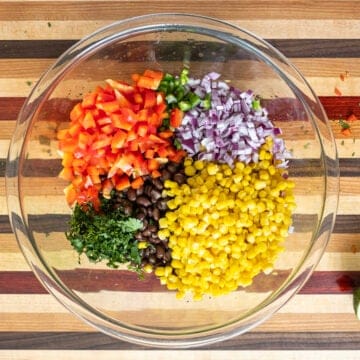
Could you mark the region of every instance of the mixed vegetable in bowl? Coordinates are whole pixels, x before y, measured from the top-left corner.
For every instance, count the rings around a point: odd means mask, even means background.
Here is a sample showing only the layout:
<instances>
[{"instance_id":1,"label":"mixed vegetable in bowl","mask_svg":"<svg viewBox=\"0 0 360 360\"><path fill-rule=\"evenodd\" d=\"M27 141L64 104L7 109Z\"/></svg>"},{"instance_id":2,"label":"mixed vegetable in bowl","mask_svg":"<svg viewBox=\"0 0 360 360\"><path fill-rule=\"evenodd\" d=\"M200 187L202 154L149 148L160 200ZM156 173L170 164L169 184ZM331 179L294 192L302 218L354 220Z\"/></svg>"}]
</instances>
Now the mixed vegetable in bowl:
<instances>
[{"instance_id":1,"label":"mixed vegetable in bowl","mask_svg":"<svg viewBox=\"0 0 360 360\"><path fill-rule=\"evenodd\" d=\"M251 284L255 276L262 272L270 273L288 235L292 230L292 213L295 208L293 192L294 182L288 178L287 165L289 154L281 137L281 130L273 125L259 99L250 91L243 92L221 80L219 74L212 72L199 79L190 78L186 68L177 76L150 70L132 76L132 84L110 79L83 98L71 111L69 127L59 131L58 136L63 169L59 175L70 183L65 190L66 199L72 210L69 232L65 234L75 250L95 262L105 260L108 266L115 268L124 263L140 274L153 272L169 290L176 290L179 298L190 292L194 299L201 299L204 294L218 296Z\"/></svg>"}]
</instances>

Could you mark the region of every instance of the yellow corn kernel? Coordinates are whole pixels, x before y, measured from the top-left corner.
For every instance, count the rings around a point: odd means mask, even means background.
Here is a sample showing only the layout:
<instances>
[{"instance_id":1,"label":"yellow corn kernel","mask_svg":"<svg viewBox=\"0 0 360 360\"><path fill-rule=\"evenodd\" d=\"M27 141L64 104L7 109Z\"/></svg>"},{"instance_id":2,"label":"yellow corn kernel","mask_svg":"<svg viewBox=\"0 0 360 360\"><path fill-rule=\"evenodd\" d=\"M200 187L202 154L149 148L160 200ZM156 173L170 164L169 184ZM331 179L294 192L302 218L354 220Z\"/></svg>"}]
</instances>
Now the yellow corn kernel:
<instances>
[{"instance_id":1,"label":"yellow corn kernel","mask_svg":"<svg viewBox=\"0 0 360 360\"><path fill-rule=\"evenodd\" d=\"M158 234L157 234L160 240L166 240L170 235L170 231L167 229L162 229L158 231Z\"/></svg>"},{"instance_id":2,"label":"yellow corn kernel","mask_svg":"<svg viewBox=\"0 0 360 360\"><path fill-rule=\"evenodd\" d=\"M193 159L189 157L185 159L184 162L184 166L189 166L193 164Z\"/></svg>"},{"instance_id":3,"label":"yellow corn kernel","mask_svg":"<svg viewBox=\"0 0 360 360\"><path fill-rule=\"evenodd\" d=\"M193 163L193 167L194 166L196 170L200 170L204 169L204 161L198 160L197 160Z\"/></svg>"},{"instance_id":4,"label":"yellow corn kernel","mask_svg":"<svg viewBox=\"0 0 360 360\"><path fill-rule=\"evenodd\" d=\"M219 169L218 165L217 165L213 163L209 163L207 166L207 171L209 175L215 175L219 170Z\"/></svg>"},{"instance_id":5,"label":"yellow corn kernel","mask_svg":"<svg viewBox=\"0 0 360 360\"><path fill-rule=\"evenodd\" d=\"M266 188L267 185L265 181L261 180L256 180L254 183L254 188L257 190L261 190L265 188Z\"/></svg>"},{"instance_id":6,"label":"yellow corn kernel","mask_svg":"<svg viewBox=\"0 0 360 360\"><path fill-rule=\"evenodd\" d=\"M187 166L185 166L184 171L187 176L194 176L196 174L196 170L195 167L194 167L191 165Z\"/></svg>"},{"instance_id":7,"label":"yellow corn kernel","mask_svg":"<svg viewBox=\"0 0 360 360\"><path fill-rule=\"evenodd\" d=\"M138 249L143 249L147 248L148 244L146 241L140 241L138 244Z\"/></svg>"},{"instance_id":8,"label":"yellow corn kernel","mask_svg":"<svg viewBox=\"0 0 360 360\"><path fill-rule=\"evenodd\" d=\"M151 273L153 272L153 268L151 264L147 264L143 267L143 271L146 273Z\"/></svg>"},{"instance_id":9,"label":"yellow corn kernel","mask_svg":"<svg viewBox=\"0 0 360 360\"><path fill-rule=\"evenodd\" d=\"M170 180L165 180L164 185L165 188L174 189L172 188L177 188L178 186L179 185L175 182Z\"/></svg>"}]
</instances>

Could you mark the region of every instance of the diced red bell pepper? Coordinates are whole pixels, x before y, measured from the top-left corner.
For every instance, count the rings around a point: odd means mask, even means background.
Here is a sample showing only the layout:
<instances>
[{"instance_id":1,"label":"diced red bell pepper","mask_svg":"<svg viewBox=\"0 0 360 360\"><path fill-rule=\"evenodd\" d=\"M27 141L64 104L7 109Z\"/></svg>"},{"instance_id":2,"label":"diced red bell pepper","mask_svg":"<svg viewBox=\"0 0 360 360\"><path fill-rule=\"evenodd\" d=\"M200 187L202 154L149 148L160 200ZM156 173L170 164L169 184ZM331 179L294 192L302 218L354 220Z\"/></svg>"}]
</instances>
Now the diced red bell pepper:
<instances>
[{"instance_id":1,"label":"diced red bell pepper","mask_svg":"<svg viewBox=\"0 0 360 360\"><path fill-rule=\"evenodd\" d=\"M128 176L124 175L121 175L116 182L115 188L117 189L115 190L121 191L129 187L130 187L130 181Z\"/></svg>"},{"instance_id":2,"label":"diced red bell pepper","mask_svg":"<svg viewBox=\"0 0 360 360\"><path fill-rule=\"evenodd\" d=\"M113 112L119 111L121 107L120 103L116 100L112 101L103 103L97 103L96 106L99 109L104 111L105 113L110 114L115 113Z\"/></svg>"},{"instance_id":3,"label":"diced red bell pepper","mask_svg":"<svg viewBox=\"0 0 360 360\"><path fill-rule=\"evenodd\" d=\"M86 94L83 99L81 104L83 109L89 109L95 107L96 102L98 94L95 92L91 92L93 93Z\"/></svg>"},{"instance_id":4,"label":"diced red bell pepper","mask_svg":"<svg viewBox=\"0 0 360 360\"><path fill-rule=\"evenodd\" d=\"M131 182L131 187L134 189L138 189L143 185L144 181L142 177L137 177L136 179Z\"/></svg>"},{"instance_id":5,"label":"diced red bell pepper","mask_svg":"<svg viewBox=\"0 0 360 360\"><path fill-rule=\"evenodd\" d=\"M82 107L81 103L77 103L73 108L70 113L70 120L74 122L75 121L76 121L84 116L84 109Z\"/></svg>"},{"instance_id":6,"label":"diced red bell pepper","mask_svg":"<svg viewBox=\"0 0 360 360\"><path fill-rule=\"evenodd\" d=\"M146 90L145 93L144 98L145 96L144 105L144 109L153 108L156 104L156 92L154 91Z\"/></svg>"},{"instance_id":7,"label":"diced red bell pepper","mask_svg":"<svg viewBox=\"0 0 360 360\"><path fill-rule=\"evenodd\" d=\"M180 109L176 108L173 108L170 114L170 126L174 128L178 128L181 125L183 117L183 113Z\"/></svg>"},{"instance_id":8,"label":"diced red bell pepper","mask_svg":"<svg viewBox=\"0 0 360 360\"><path fill-rule=\"evenodd\" d=\"M155 159L148 159L147 162L147 166L150 172L154 170L157 170L158 169L160 165L158 161Z\"/></svg>"},{"instance_id":9,"label":"diced red bell pepper","mask_svg":"<svg viewBox=\"0 0 360 360\"><path fill-rule=\"evenodd\" d=\"M134 92L135 90L135 88L125 82L112 80L113 79L107 79L106 82L108 84L114 89L118 90L122 93L125 94L130 94Z\"/></svg>"},{"instance_id":10,"label":"diced red bell pepper","mask_svg":"<svg viewBox=\"0 0 360 360\"><path fill-rule=\"evenodd\" d=\"M134 124L126 120L122 114L111 114L111 119L114 127L118 129L122 129L128 131L132 129L133 125Z\"/></svg>"},{"instance_id":11,"label":"diced red bell pepper","mask_svg":"<svg viewBox=\"0 0 360 360\"><path fill-rule=\"evenodd\" d=\"M111 141L111 145L112 149L119 149L123 147L127 139L127 134L125 131L121 130L117 130L115 134L113 136Z\"/></svg>"},{"instance_id":12,"label":"diced red bell pepper","mask_svg":"<svg viewBox=\"0 0 360 360\"><path fill-rule=\"evenodd\" d=\"M96 126L96 124L92 114L90 111L87 111L81 122L83 127L87 130L88 129L97 127Z\"/></svg>"}]
</instances>

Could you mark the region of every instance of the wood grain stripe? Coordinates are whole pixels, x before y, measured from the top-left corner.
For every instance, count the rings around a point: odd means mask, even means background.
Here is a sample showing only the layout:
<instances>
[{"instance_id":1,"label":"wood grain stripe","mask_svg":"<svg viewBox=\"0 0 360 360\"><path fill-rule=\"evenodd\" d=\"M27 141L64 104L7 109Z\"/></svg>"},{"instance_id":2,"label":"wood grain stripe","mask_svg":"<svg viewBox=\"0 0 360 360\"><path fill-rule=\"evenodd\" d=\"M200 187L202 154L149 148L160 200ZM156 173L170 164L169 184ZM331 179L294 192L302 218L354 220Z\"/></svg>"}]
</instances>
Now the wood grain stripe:
<instances>
[{"instance_id":1,"label":"wood grain stripe","mask_svg":"<svg viewBox=\"0 0 360 360\"><path fill-rule=\"evenodd\" d=\"M323 332L325 339L327 334L338 332L345 332L358 333L360 329L359 320L352 314L327 314L301 314L301 317L297 314L285 314L277 313L264 323L260 325L253 330L254 333L265 332L277 333L283 331L288 333L299 332ZM25 331L29 333L40 331L44 332L49 331L59 332L70 331L87 331L95 332L95 330L91 328L71 313L53 313L49 314L31 313L22 313L19 309L19 313L6 313L2 314L2 320L0 323L0 337L2 332L10 332Z\"/></svg>"},{"instance_id":2,"label":"wood grain stripe","mask_svg":"<svg viewBox=\"0 0 360 360\"><path fill-rule=\"evenodd\" d=\"M328 118L333 120L343 118L353 113L360 118L360 96L321 96L320 100L327 114ZM26 98L23 97L0 97L0 120L14 120L16 119L23 104Z\"/></svg>"},{"instance_id":3,"label":"wood grain stripe","mask_svg":"<svg viewBox=\"0 0 360 360\"><path fill-rule=\"evenodd\" d=\"M57 177L61 169L61 164L59 159L28 159L23 169L23 176L27 177L31 177L36 173L37 177ZM312 177L319 176L320 172L320 163L315 159L307 159L308 167L304 167L303 162L299 159L291 159L291 176L299 177L302 176L308 176ZM358 158L343 158L338 160L339 162L341 175L345 177L354 177L359 176L360 171ZM6 160L0 158L0 177L5 176ZM9 172L9 176L13 176L16 175Z\"/></svg>"},{"instance_id":4,"label":"wood grain stripe","mask_svg":"<svg viewBox=\"0 0 360 360\"><path fill-rule=\"evenodd\" d=\"M91 20L121 19L142 14L157 12L189 12L189 7L188 3L179 2L175 3L162 0L155 0L150 3L145 0L135 0L130 2L118 1L67 1L63 2L55 1L28 1L24 2L4 1L0 10L0 20L60 20ZM359 19L360 15L354 8L354 2L345 0L340 3L332 0L325 3L318 1L288 1L285 15L283 2L279 0L269 2L265 0L259 0L255 3L250 0L244 0L240 2L235 0L228 0L220 5L217 0L199 0L191 4L191 12L226 19L281 19L285 18L292 19ZM259 10L266 9L266 11Z\"/></svg>"},{"instance_id":5,"label":"wood grain stripe","mask_svg":"<svg viewBox=\"0 0 360 360\"><path fill-rule=\"evenodd\" d=\"M360 25L358 20L344 19L334 19L330 20L326 19L301 19L301 22L294 19L264 19L260 20L256 19L222 19L254 33L263 38L289 38L293 39L302 38L330 38L334 39L341 38L358 38L360 31ZM35 39L39 40L62 39L79 39L95 31L101 27L106 26L120 19L117 16L112 19L104 20L53 20L49 23L48 19L42 20L33 19L26 21L17 21L16 27L13 26L13 21L6 20L0 21L0 38L3 40L28 40Z\"/></svg>"},{"instance_id":6,"label":"wood grain stripe","mask_svg":"<svg viewBox=\"0 0 360 360\"><path fill-rule=\"evenodd\" d=\"M200 348L203 350L231 350L235 349L240 350L308 350L360 350L360 334L353 332L339 332L327 333L325 338L321 332L310 332L306 333L302 332L276 332L278 333L260 331L243 334L233 339L222 342L218 344L210 345ZM11 349L15 350L22 349L64 350L81 349L104 350L137 350L145 348L138 345L132 344L119 340L111 338L103 334L95 332L85 332L81 331L75 332L68 331L64 332L18 332L5 332L1 334L0 343L0 349ZM169 358L173 359L181 357L176 357L174 352L161 351L161 353L155 350L147 349L150 356L160 360L164 360ZM197 356L194 357L186 351L186 358L191 359L200 359L201 351L200 349L196 351ZM220 359L234 359L234 357L227 357L226 352L222 352ZM129 353L130 357L126 356L127 359L134 359ZM289 354L290 357L283 359L295 359ZM234 352L231 351L230 356L234 356ZM307 353L306 358L308 359L310 354ZM179 351L184 356L185 352ZM215 359L212 355L210 359Z\"/></svg>"},{"instance_id":7,"label":"wood grain stripe","mask_svg":"<svg viewBox=\"0 0 360 360\"><path fill-rule=\"evenodd\" d=\"M142 360L150 356L158 360L182 360L185 358L188 360L232 360L236 359L247 360L267 360L271 359L282 360L336 360L340 359L347 360L357 360L359 354L358 350L350 350L346 349L342 350L304 350L304 347L297 351L289 350L273 351L275 350L259 350L245 350L227 349L230 351L218 350L202 350L198 349L194 350L154 350L148 349L144 350L130 349L115 349L109 344L109 349L103 350L97 350L98 342L93 339L89 339L95 347L89 345L81 349L71 350L66 350L62 349L61 353L68 360L77 360L81 359L96 360L116 360L125 358L128 360ZM59 360L59 350L34 350L0 350L0 360ZM55 335L60 344L71 341L71 333L69 338L63 337L65 333ZM53 333L46 332L38 335L52 342L50 337ZM339 335L351 341L346 332ZM14 335L21 337L22 333ZM267 340L262 337L262 342ZM102 340L100 346L104 346ZM299 336L300 340L304 336ZM279 342L283 338L279 337ZM85 333L84 336L89 337ZM81 350L85 348L89 350Z\"/></svg>"},{"instance_id":8,"label":"wood grain stripe","mask_svg":"<svg viewBox=\"0 0 360 360\"><path fill-rule=\"evenodd\" d=\"M266 40L289 58L360 58L360 39L268 39ZM56 58L77 42L74 40L66 40L60 39L58 40L2 40L0 43L0 59L29 59ZM180 54L178 49L181 44L172 45L165 43L160 43L156 49L159 54L164 53L174 54L174 60L181 59ZM214 49L211 48L215 46L205 42L200 48L205 55L203 57L208 59L215 58L213 53Z\"/></svg>"},{"instance_id":9,"label":"wood grain stripe","mask_svg":"<svg viewBox=\"0 0 360 360\"><path fill-rule=\"evenodd\" d=\"M345 85L354 78L360 77L360 58L347 58L343 59L333 58L292 58L291 61L302 73L306 77L312 77L331 78L340 86ZM12 79L23 79L27 80L40 77L40 75L44 72L54 63L54 59L7 59L0 59L0 78L12 81ZM136 70L136 64L133 65L127 64L130 73ZM340 77L340 73L345 74L345 71L348 71L349 76L341 80Z\"/></svg>"},{"instance_id":10,"label":"wood grain stripe","mask_svg":"<svg viewBox=\"0 0 360 360\"><path fill-rule=\"evenodd\" d=\"M360 252L360 238L357 233L349 234L332 234L329 242L326 249L326 253L352 253L354 254ZM5 233L1 234L0 232L0 245L1 243L0 253L19 253L20 251L17 241L14 234ZM292 242L288 244L288 247L291 247L291 251L300 252L303 248L303 237L302 232L298 234L293 234L292 238ZM61 240L55 245L53 242L50 247L52 251L56 251L62 248L64 244ZM44 243L44 249L50 250L46 248L46 243ZM60 234L54 234L54 236L59 236L60 239Z\"/></svg>"},{"instance_id":11,"label":"wood grain stripe","mask_svg":"<svg viewBox=\"0 0 360 360\"><path fill-rule=\"evenodd\" d=\"M360 271L324 271L315 271L299 293L304 295L321 294L325 295L336 294L351 294L352 290L355 285L360 285ZM87 291L92 277L102 277L101 284L96 285L96 281L91 286L92 291L108 290L125 291L123 290L131 291L132 287L124 284L125 281L130 284L138 281L133 273L120 274L115 271L108 271L106 272L94 269L90 270L88 275L90 279L86 280L87 273L80 269L75 273L68 272L68 276L69 284L73 284L78 291ZM29 271L0 271L0 294L46 294L47 292L37 279L33 273ZM142 288L136 287L136 291L148 291L155 288L156 291L164 291L163 287L160 286L155 278L154 280L145 284ZM83 281L75 283L79 276ZM61 273L66 274L66 272Z\"/></svg>"},{"instance_id":12,"label":"wood grain stripe","mask_svg":"<svg viewBox=\"0 0 360 360\"><path fill-rule=\"evenodd\" d=\"M259 331L247 333L221 343L203 347L193 352L185 351L159 351L147 349L149 356L157 360L176 359L181 359L185 356L190 360L210 359L232 360L236 358L247 359L255 359L251 357L243 357L244 353L238 353L239 350L259 350L259 342L268 343L267 350L331 350L360 350L360 335L354 332L333 332L324 334L320 332L295 332L291 333L283 332L275 333L271 332ZM101 350L132 350L123 354L128 360L139 359L144 359L144 353L140 352L134 358L134 351L144 348L139 345L131 344L112 338L100 333L87 331L81 332L64 331L58 332L27 332L16 331L0 333L0 349L10 349L15 350L24 349L51 350L77 350L82 349ZM279 353L275 359L315 359L314 352L301 354L306 357L295 357L293 353L286 353L284 357ZM78 357L72 357L70 353L63 352L67 359L93 359L92 354L98 358L98 351L82 358L82 351L77 351ZM37 353L38 357L29 357L34 351L24 353L25 359L46 359L40 355L47 353ZM118 359L123 357L118 351L116 358L106 351L106 359ZM232 350L230 353L224 352L216 354L215 350ZM213 350L203 358L205 349ZM318 360L324 359L320 353L316 355ZM331 356L326 358L338 360L340 358ZM256 359L262 359L257 351ZM341 355L333 352L329 355ZM54 356L49 359L59 359ZM340 357L345 360L349 357ZM268 352L267 356L272 356ZM271 359L269 357L263 359Z\"/></svg>"}]
</instances>

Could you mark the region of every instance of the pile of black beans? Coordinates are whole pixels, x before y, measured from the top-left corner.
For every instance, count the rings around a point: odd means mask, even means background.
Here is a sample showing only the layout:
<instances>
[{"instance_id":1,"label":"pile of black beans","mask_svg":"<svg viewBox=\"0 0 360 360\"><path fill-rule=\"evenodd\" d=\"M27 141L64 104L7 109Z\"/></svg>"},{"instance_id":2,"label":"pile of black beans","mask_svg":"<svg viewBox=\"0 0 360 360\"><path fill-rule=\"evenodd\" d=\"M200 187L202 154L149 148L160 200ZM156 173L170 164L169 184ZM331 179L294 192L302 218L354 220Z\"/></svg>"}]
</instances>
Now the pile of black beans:
<instances>
[{"instance_id":1,"label":"pile of black beans","mask_svg":"<svg viewBox=\"0 0 360 360\"><path fill-rule=\"evenodd\" d=\"M182 163L167 162L160 170L161 176L156 178L148 176L144 177L144 184L138 189L129 188L127 191L116 194L116 203L123 208L124 214L137 218L143 222L143 227L135 236L136 240L145 242L149 245L145 249L141 249L140 253L142 261L142 266L150 264L155 268L159 266L165 266L171 263L171 251L168 245L168 240L160 240L157 234L159 229L158 222L165 214L167 210L167 201L171 199L168 197L163 197L164 181L169 180L175 181L179 184L186 183L186 177L184 173L184 168Z\"/></svg>"}]
</instances>

